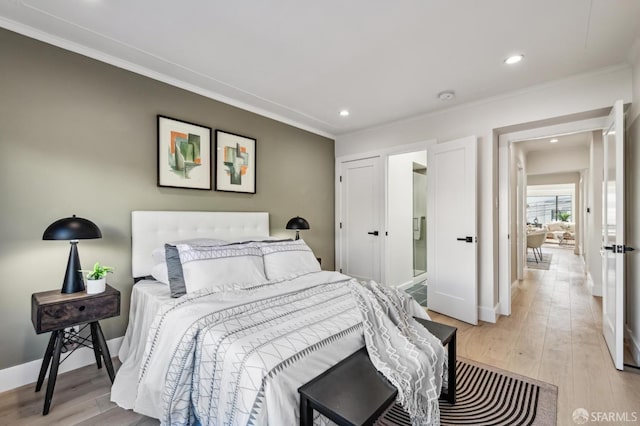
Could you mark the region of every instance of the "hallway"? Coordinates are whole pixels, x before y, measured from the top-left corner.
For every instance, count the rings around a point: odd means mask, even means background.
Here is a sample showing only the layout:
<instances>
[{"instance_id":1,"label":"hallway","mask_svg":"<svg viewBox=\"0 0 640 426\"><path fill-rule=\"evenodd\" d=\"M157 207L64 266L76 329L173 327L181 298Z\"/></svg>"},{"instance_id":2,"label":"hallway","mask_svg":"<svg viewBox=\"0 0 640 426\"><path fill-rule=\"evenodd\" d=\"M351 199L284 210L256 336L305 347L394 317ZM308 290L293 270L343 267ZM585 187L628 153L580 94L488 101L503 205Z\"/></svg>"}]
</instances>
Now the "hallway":
<instances>
[{"instance_id":1,"label":"hallway","mask_svg":"<svg viewBox=\"0 0 640 426\"><path fill-rule=\"evenodd\" d=\"M600 298L590 296L586 283L582 257L573 254L573 248L544 245L543 252L553 254L549 270L525 269L525 279L519 283L513 297L511 317L501 316L496 324L482 322L475 327L432 312L433 320L458 326L458 355L557 385L558 389L558 425L573 425L572 412L578 408L584 408L593 415L608 416L626 413L627 419L638 419L628 424L640 424L640 371L629 370L619 373L614 367L601 332L602 311ZM604 422L587 424L620 424L625 422Z\"/></svg>"}]
</instances>

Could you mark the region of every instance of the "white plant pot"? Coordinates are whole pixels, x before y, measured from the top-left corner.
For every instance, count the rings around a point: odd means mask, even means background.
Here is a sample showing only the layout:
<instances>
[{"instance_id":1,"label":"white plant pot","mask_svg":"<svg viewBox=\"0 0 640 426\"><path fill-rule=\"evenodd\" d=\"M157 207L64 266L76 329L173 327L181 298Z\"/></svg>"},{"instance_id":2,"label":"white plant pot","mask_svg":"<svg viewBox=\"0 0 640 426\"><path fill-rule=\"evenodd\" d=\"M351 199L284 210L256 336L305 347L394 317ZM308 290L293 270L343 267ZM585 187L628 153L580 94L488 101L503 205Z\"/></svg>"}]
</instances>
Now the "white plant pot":
<instances>
[{"instance_id":1,"label":"white plant pot","mask_svg":"<svg viewBox=\"0 0 640 426\"><path fill-rule=\"evenodd\" d=\"M87 279L86 282L86 290L87 294L97 294L105 291L106 287L106 278L101 278L103 279L93 280Z\"/></svg>"}]
</instances>

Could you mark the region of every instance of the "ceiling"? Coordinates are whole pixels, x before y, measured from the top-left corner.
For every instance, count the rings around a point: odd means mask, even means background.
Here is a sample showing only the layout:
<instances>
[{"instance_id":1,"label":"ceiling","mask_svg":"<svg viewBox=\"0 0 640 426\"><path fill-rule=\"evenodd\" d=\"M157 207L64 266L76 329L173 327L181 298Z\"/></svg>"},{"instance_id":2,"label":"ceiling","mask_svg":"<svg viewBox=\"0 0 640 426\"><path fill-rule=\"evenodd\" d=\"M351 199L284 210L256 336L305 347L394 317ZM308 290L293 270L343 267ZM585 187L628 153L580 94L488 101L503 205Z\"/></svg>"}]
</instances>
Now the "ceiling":
<instances>
[{"instance_id":1,"label":"ceiling","mask_svg":"<svg viewBox=\"0 0 640 426\"><path fill-rule=\"evenodd\" d=\"M624 63L638 34L640 0L399 0L328 0L318 1L278 0L251 2L211 0L173 1L163 0L0 0L0 22L1 26L237 106L319 133L334 136L506 93L548 81ZM514 52L526 55L523 61L510 67L502 61ZM455 99L441 102L436 95L444 90L455 90ZM348 118L338 115L343 108L350 111Z\"/></svg>"}]
</instances>

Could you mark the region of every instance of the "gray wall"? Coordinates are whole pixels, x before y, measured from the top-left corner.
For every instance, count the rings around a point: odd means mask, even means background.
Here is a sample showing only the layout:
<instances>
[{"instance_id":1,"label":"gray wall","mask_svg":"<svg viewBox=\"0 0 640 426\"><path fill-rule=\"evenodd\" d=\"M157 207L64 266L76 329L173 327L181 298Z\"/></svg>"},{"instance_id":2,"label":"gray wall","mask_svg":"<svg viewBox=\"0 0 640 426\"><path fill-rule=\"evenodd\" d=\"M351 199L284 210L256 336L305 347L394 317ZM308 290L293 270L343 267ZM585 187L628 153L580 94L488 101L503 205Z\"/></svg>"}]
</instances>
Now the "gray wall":
<instances>
[{"instance_id":1,"label":"gray wall","mask_svg":"<svg viewBox=\"0 0 640 426\"><path fill-rule=\"evenodd\" d=\"M0 184L0 350L0 369L43 357L48 335L35 336L30 320L30 298L32 293L60 288L70 246L64 241L42 241L42 232L54 220L74 214L94 221L102 230L104 239L80 241L78 248L83 267L87 268L97 261L117 268L108 281L122 292L122 316L102 322L107 338L123 335L128 319L129 300L132 284L130 254L130 211L141 210L269 211L272 234L293 235L283 229L289 218L299 215L309 220L312 229L302 235L322 261L323 269L334 269L334 141L216 101L206 98L4 30L0 30ZM156 114L164 115L257 138L257 195L156 187L157 148Z\"/></svg>"}]
</instances>

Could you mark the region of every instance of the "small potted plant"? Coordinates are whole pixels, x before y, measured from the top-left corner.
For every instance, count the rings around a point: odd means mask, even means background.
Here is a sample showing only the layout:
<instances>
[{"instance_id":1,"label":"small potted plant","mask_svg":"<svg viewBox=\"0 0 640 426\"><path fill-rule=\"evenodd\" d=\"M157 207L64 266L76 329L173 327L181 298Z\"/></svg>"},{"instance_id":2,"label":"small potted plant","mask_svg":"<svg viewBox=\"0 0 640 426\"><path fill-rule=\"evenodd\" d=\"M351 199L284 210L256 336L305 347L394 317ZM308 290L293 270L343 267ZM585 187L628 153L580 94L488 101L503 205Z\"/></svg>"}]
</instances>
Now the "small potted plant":
<instances>
[{"instance_id":1,"label":"small potted plant","mask_svg":"<svg viewBox=\"0 0 640 426\"><path fill-rule=\"evenodd\" d=\"M95 294L100 293L105 291L106 287L106 277L107 273L112 273L113 269L112 267L100 265L98 261L94 265L93 270L81 270L81 272L87 273L87 283L86 290L87 294Z\"/></svg>"}]
</instances>

